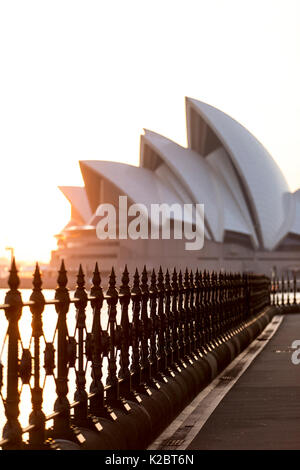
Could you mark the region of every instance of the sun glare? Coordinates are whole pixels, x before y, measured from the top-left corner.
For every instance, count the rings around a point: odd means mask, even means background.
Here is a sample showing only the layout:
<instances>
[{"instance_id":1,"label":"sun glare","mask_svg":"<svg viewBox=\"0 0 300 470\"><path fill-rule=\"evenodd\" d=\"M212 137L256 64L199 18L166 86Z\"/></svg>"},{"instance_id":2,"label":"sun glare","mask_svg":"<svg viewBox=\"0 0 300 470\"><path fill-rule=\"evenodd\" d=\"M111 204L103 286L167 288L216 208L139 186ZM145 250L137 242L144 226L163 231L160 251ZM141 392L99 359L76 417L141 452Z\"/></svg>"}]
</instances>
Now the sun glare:
<instances>
[{"instance_id":1,"label":"sun glare","mask_svg":"<svg viewBox=\"0 0 300 470\"><path fill-rule=\"evenodd\" d=\"M56 243L54 237L69 221L70 206L57 189L58 185L83 185L78 162L85 159L110 160L138 164L140 136L143 126L165 135L185 146L184 96L190 96L208 103L235 117L263 143L277 161L293 190L298 189L300 173L299 159L300 141L298 129L300 120L299 65L300 30L298 26L300 5L298 1L197 1L180 2L167 0L163 2L151 2L151 9L146 2L90 2L84 5L79 2L51 2L51 6L39 1L2 3L0 7L0 30L2 74L0 78L1 172L2 229L0 235L0 257L8 256L4 246L13 246L17 259L48 261Z\"/></svg>"}]
</instances>

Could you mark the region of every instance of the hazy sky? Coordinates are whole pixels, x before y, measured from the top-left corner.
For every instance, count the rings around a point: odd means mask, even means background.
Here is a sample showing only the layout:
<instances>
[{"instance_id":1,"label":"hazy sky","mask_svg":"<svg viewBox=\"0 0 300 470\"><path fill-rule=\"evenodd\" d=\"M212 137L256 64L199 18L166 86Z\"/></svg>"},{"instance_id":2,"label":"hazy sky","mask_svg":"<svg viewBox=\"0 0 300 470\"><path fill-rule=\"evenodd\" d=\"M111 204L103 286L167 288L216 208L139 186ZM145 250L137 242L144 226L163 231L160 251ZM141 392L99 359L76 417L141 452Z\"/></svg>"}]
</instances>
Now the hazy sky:
<instances>
[{"instance_id":1,"label":"hazy sky","mask_svg":"<svg viewBox=\"0 0 300 470\"><path fill-rule=\"evenodd\" d=\"M190 96L216 106L242 123L265 145L281 168L292 190L296 190L300 185L300 0L186 0L88 1L0 0L0 185L1 207L0 256L5 255L5 246L14 246L17 259L48 260L56 244L54 237L68 221L71 208L57 188L58 185L82 185L78 161L82 159L103 159L139 164L139 137L144 127L156 131L186 146L184 96Z\"/></svg>"}]
</instances>

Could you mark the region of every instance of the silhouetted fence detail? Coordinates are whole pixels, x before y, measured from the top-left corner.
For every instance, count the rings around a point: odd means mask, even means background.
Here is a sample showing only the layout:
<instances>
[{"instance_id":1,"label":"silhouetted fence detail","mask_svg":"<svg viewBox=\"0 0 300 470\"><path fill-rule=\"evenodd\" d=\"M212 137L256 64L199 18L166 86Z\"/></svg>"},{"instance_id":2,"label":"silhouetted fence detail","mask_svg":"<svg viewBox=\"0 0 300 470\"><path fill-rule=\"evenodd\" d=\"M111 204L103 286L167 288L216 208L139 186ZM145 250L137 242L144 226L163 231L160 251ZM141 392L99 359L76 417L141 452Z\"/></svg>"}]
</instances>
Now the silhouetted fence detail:
<instances>
[{"instance_id":1,"label":"silhouetted fence detail","mask_svg":"<svg viewBox=\"0 0 300 470\"><path fill-rule=\"evenodd\" d=\"M270 304L270 292L273 306L285 303L285 299L278 300L278 279L273 280L272 287L268 277L262 275L192 271L164 273L160 267L158 274L153 270L149 277L145 267L141 274L136 270L131 279L126 266L117 290L115 271L111 271L107 292L103 294L99 269L96 263L90 294L86 293L84 272L80 266L77 278L77 288L72 299L67 287L67 274L63 261L59 270L54 299L44 300L41 275L37 264L33 278L33 290L28 303L22 300L16 266L13 260L8 281L9 289L5 297L5 304L0 306L5 313L8 324L6 346L7 361L2 360L0 371L0 382L6 419L1 446L5 449L17 449L26 448L43 449L51 444L51 439L65 439L80 443L84 438L81 433L81 427L101 431L101 418L112 422L117 419L116 410L130 411L129 399L139 404L141 392L150 395L149 386L159 388L159 381L169 381L174 375L221 345L243 329L250 321ZM28 413L30 425L23 429L19 422L20 384L30 384L32 410ZM56 388L52 414L46 416L44 410L42 377L53 377ZM29 307L32 315L30 347L24 349L18 325L24 307ZM57 322L53 341L46 341L43 324L43 311L49 305L56 308ZM76 310L76 324L74 334L69 331L68 316L72 304ZM69 375L72 368L75 372L75 386L73 400L69 401ZM87 328L87 307L93 312ZM294 275L293 293L296 305L296 279ZM284 291L284 282L282 281L282 296Z\"/></svg>"},{"instance_id":2,"label":"silhouetted fence detail","mask_svg":"<svg viewBox=\"0 0 300 470\"><path fill-rule=\"evenodd\" d=\"M275 306L282 306L283 310L290 311L297 310L297 293L299 292L299 288L297 282L297 275L295 271L291 274L287 271L285 276L283 272L280 279L278 276L273 276L271 282L271 304Z\"/></svg>"}]
</instances>

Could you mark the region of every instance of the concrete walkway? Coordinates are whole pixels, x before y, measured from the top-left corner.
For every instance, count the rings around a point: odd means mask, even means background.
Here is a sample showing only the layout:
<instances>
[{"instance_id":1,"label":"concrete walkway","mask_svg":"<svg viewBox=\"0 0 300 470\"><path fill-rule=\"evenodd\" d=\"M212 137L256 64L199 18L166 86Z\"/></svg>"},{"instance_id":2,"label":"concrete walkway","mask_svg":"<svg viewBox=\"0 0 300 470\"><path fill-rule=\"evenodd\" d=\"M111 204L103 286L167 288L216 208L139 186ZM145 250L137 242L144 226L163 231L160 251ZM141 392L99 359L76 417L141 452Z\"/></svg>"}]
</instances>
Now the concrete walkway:
<instances>
[{"instance_id":1,"label":"concrete walkway","mask_svg":"<svg viewBox=\"0 0 300 470\"><path fill-rule=\"evenodd\" d=\"M282 317L276 316L256 340L192 402L154 443L149 449L179 450L232 449L300 449L300 365L292 364L292 354L295 350L291 348L293 341L300 340L300 314L290 314Z\"/></svg>"}]
</instances>

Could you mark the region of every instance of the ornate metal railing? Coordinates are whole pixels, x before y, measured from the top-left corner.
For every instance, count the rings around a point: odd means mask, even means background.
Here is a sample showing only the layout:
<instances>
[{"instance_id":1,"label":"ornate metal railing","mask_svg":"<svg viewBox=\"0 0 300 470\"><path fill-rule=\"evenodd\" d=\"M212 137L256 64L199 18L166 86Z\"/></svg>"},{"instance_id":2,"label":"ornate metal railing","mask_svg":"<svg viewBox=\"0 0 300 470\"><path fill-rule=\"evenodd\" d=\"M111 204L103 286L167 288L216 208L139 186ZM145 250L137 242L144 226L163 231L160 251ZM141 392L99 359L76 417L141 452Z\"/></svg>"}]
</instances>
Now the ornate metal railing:
<instances>
[{"instance_id":1,"label":"ornate metal railing","mask_svg":"<svg viewBox=\"0 0 300 470\"><path fill-rule=\"evenodd\" d=\"M86 292L84 275L80 265L77 280L77 287L72 299L67 288L67 274L63 261L58 274L57 287L53 300L46 300L43 293L41 273L37 264L33 278L33 289L29 301L22 301L15 261L13 261L8 281L9 289L0 308L4 311L8 325L2 349L0 372L1 396L5 411L3 433L0 445L3 449L46 448L53 438L73 439L79 428L92 422L97 429L97 417L111 417L115 406L126 406L126 398L144 383L149 383L191 357L201 357L230 338L270 303L271 284L269 278L263 275L204 272L163 272L161 267L156 275L155 270L149 275L145 267L141 275L135 270L131 286L127 267L122 274L120 288L116 289L116 278L113 268L109 278L108 289L103 293L99 269L96 263L90 293ZM32 324L28 326L30 339L27 346L22 340L22 334L19 330L19 322L26 307L31 310ZM52 340L46 339L44 323L45 310L49 305L52 309L51 313L52 319L56 310L57 322ZM46 414L45 407L44 386L50 376L55 386L53 412ZM31 402L24 406L29 418L29 425L22 427L19 420L20 408L24 411L22 390L26 386L30 388ZM76 311L74 335L70 333L68 317L72 308ZM74 376L73 403L70 397L70 380L71 370Z\"/></svg>"},{"instance_id":2,"label":"ornate metal railing","mask_svg":"<svg viewBox=\"0 0 300 470\"><path fill-rule=\"evenodd\" d=\"M296 271L289 273L287 270L286 274L282 273L281 277L273 276L271 283L271 304L275 306L281 307L288 311L292 311L293 307L297 309L298 300L297 299L297 295L299 295L299 288L297 285L297 275Z\"/></svg>"}]
</instances>

